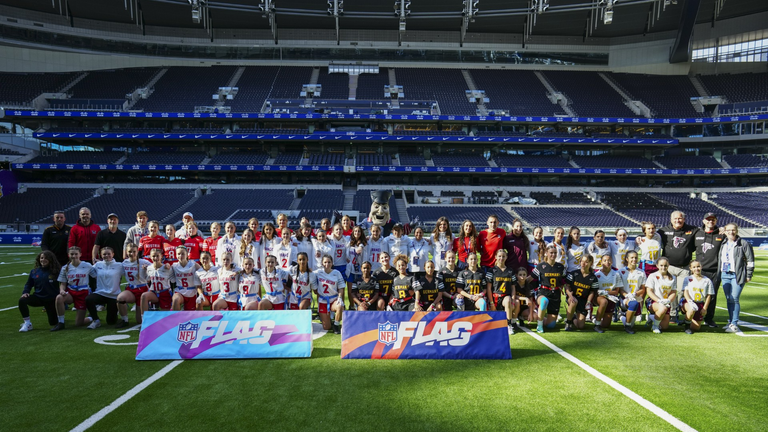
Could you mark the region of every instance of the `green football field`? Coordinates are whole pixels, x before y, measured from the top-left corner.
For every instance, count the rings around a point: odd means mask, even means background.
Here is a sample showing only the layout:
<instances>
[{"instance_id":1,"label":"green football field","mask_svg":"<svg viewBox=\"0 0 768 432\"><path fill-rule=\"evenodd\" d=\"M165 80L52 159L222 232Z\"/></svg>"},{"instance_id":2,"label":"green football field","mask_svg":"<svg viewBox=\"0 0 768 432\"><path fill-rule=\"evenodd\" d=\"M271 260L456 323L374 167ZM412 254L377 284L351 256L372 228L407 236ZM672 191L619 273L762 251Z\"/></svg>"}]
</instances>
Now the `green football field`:
<instances>
[{"instance_id":1,"label":"green football field","mask_svg":"<svg viewBox=\"0 0 768 432\"><path fill-rule=\"evenodd\" d=\"M50 334L45 314L40 308L32 309L33 332L18 333L21 318L16 305L37 249L29 247L0 247L0 384L0 431L94 430L135 431L158 430L273 430L277 431L342 430L484 431L489 430L561 431L672 430L727 431L768 430L768 254L758 251L757 274L741 296L743 334L725 334L721 329L686 335L680 326L657 336L641 325L637 334L628 336L617 323L603 335L590 331L567 333L558 328L541 336L525 332L510 336L513 361L340 360L340 335L326 334L316 339L311 359L198 361L135 361L137 329L121 332L108 325L95 330L74 327L74 312L67 312L67 330ZM723 325L728 313L718 308L716 320ZM726 305L721 293L720 308Z\"/></svg>"}]
</instances>

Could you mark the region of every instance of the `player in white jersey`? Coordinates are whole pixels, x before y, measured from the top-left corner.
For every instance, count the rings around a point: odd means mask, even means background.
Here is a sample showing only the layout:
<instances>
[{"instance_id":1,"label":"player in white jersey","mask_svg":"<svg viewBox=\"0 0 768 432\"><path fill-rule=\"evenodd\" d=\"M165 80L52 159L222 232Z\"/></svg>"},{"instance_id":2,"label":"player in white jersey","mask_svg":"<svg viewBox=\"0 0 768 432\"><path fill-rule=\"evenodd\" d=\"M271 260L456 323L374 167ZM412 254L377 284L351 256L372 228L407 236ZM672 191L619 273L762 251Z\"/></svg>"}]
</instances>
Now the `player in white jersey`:
<instances>
[{"instance_id":1,"label":"player in white jersey","mask_svg":"<svg viewBox=\"0 0 768 432\"><path fill-rule=\"evenodd\" d=\"M334 248L328 239L326 233L322 228L316 232L316 238L312 240L313 244L314 254L312 261L313 265L313 270L323 269L322 260L323 255L333 255Z\"/></svg>"},{"instance_id":2,"label":"player in white jersey","mask_svg":"<svg viewBox=\"0 0 768 432\"><path fill-rule=\"evenodd\" d=\"M202 311L204 307L211 307L220 293L220 288L218 274L219 267L212 264L211 254L205 250L200 257L200 267L196 272L197 277L201 284L199 291L198 289L197 309Z\"/></svg>"},{"instance_id":3,"label":"player in white jersey","mask_svg":"<svg viewBox=\"0 0 768 432\"><path fill-rule=\"evenodd\" d=\"M715 293L714 287L711 280L702 274L702 266L699 261L695 260L690 263L691 275L685 278L683 285L683 298L679 305L686 314L685 329L686 334L691 334L701 328L702 321L710 305L710 301Z\"/></svg>"},{"instance_id":4,"label":"player in white jersey","mask_svg":"<svg viewBox=\"0 0 768 432\"><path fill-rule=\"evenodd\" d=\"M213 310L239 310L239 306L238 302L239 296L239 276L242 270L241 268L234 265L231 254L225 254L222 258L222 266L217 270L218 275L220 291L218 298L213 303Z\"/></svg>"},{"instance_id":5,"label":"player in white jersey","mask_svg":"<svg viewBox=\"0 0 768 432\"><path fill-rule=\"evenodd\" d=\"M160 309L165 310L170 310L172 305L171 289L171 284L174 280L175 276L170 264L163 264L163 251L160 249L152 249L150 253L152 264L147 269L148 280L150 284L149 290L142 295L141 300L141 306L142 314L149 309L150 303L159 305Z\"/></svg>"},{"instance_id":6,"label":"player in white jersey","mask_svg":"<svg viewBox=\"0 0 768 432\"><path fill-rule=\"evenodd\" d=\"M188 260L188 252L185 246L180 246L176 248L176 255L179 261L172 265L176 280L176 287L172 299L172 309L189 311L196 310L198 293L198 289L201 283L197 277L196 272L200 267L196 262Z\"/></svg>"},{"instance_id":7,"label":"player in white jersey","mask_svg":"<svg viewBox=\"0 0 768 432\"><path fill-rule=\"evenodd\" d=\"M669 262L666 257L662 257L657 260L658 271L648 275L646 282L647 293L646 306L649 312L651 320L653 324L653 332L657 334L668 328L670 317L669 312L672 305L676 298L676 277L669 272Z\"/></svg>"},{"instance_id":8,"label":"player in white jersey","mask_svg":"<svg viewBox=\"0 0 768 432\"><path fill-rule=\"evenodd\" d=\"M290 269L292 284L289 296L288 309L293 310L310 309L312 301L312 291L314 291L316 284L316 277L309 265L309 256L304 252L299 252L297 256L297 264Z\"/></svg>"},{"instance_id":9,"label":"player in white jersey","mask_svg":"<svg viewBox=\"0 0 768 432\"><path fill-rule=\"evenodd\" d=\"M216 259L215 265L221 267L222 263L222 258L225 253L234 254L236 249L241 243L241 238L236 235L236 227L234 223L230 221L225 223L225 235L218 240L217 247L215 255Z\"/></svg>"},{"instance_id":10,"label":"player in white jersey","mask_svg":"<svg viewBox=\"0 0 768 432\"><path fill-rule=\"evenodd\" d=\"M333 259L330 255L323 256L323 268L314 272L316 279L316 284L315 289L318 299L318 311L321 322L325 330L329 330L333 329L334 333L340 334L340 324L342 313L344 309L344 291L345 281L343 275L333 267ZM334 320L331 324L330 313L335 312Z\"/></svg>"},{"instance_id":11,"label":"player in white jersey","mask_svg":"<svg viewBox=\"0 0 768 432\"><path fill-rule=\"evenodd\" d=\"M296 259L297 249L291 237L290 229L284 227L281 233L281 241L275 245L272 253L277 259L277 266L285 271L289 271Z\"/></svg>"},{"instance_id":12,"label":"player in white jersey","mask_svg":"<svg viewBox=\"0 0 768 432\"><path fill-rule=\"evenodd\" d=\"M314 266L311 264L314 260L315 254L312 236L312 229L310 223L302 223L294 238L296 247L297 257L299 253L304 252L310 259L310 270Z\"/></svg>"},{"instance_id":13,"label":"player in white jersey","mask_svg":"<svg viewBox=\"0 0 768 432\"><path fill-rule=\"evenodd\" d=\"M239 304L243 310L257 310L261 299L261 280L259 271L255 269L255 261L251 258L246 258L243 263L243 270L239 278Z\"/></svg>"},{"instance_id":14,"label":"player in white jersey","mask_svg":"<svg viewBox=\"0 0 768 432\"><path fill-rule=\"evenodd\" d=\"M430 261L430 255L433 255L433 247L429 239L423 238L423 230L420 226L414 229L414 238L411 242L409 259L408 264L409 272L419 279L425 275L425 266L428 261Z\"/></svg>"},{"instance_id":15,"label":"player in white jersey","mask_svg":"<svg viewBox=\"0 0 768 432\"><path fill-rule=\"evenodd\" d=\"M586 252L593 256L594 261L594 269L596 270L600 268L602 264L602 256L612 256L612 251L609 243L605 241L605 234L603 230L597 230L594 234L592 242L587 247ZM620 264L620 262L616 262L617 268Z\"/></svg>"},{"instance_id":16,"label":"player in white jersey","mask_svg":"<svg viewBox=\"0 0 768 432\"><path fill-rule=\"evenodd\" d=\"M529 241L528 266L529 274L542 260L547 246L543 239L543 227L538 226L533 229L533 239Z\"/></svg>"},{"instance_id":17,"label":"player in white jersey","mask_svg":"<svg viewBox=\"0 0 768 432\"><path fill-rule=\"evenodd\" d=\"M388 245L385 239L381 237L382 230L380 225L372 225L370 228L371 235L368 239L366 246L363 252L362 262L368 262L372 263L372 272L375 271L381 267L379 259L382 252L389 252Z\"/></svg>"},{"instance_id":18,"label":"player in white jersey","mask_svg":"<svg viewBox=\"0 0 768 432\"><path fill-rule=\"evenodd\" d=\"M580 228L573 226L569 231L568 237L565 248L567 257L566 258L566 269L569 273L580 269L581 258L585 252L586 246L580 242Z\"/></svg>"},{"instance_id":19,"label":"player in white jersey","mask_svg":"<svg viewBox=\"0 0 768 432\"><path fill-rule=\"evenodd\" d=\"M285 310L286 292L290 289L291 283L291 276L289 272L277 267L277 258L273 256L267 256L265 263L265 268L260 271L261 279L261 283L264 288L265 292L259 306L259 310Z\"/></svg>"},{"instance_id":20,"label":"player in white jersey","mask_svg":"<svg viewBox=\"0 0 768 432\"><path fill-rule=\"evenodd\" d=\"M609 242L614 265L619 268L621 263L624 263L626 254L630 251L636 251L636 244L634 240L628 240L628 232L624 229L617 229L615 233L616 240Z\"/></svg>"},{"instance_id":21,"label":"player in white jersey","mask_svg":"<svg viewBox=\"0 0 768 432\"><path fill-rule=\"evenodd\" d=\"M437 219L435 227L431 235L430 239L433 246L433 258L438 274L446 265L445 255L448 251L452 251L454 237L450 228L449 220L445 217L441 217ZM374 266L376 266L375 262L371 261ZM374 267L373 271L374 271L379 267Z\"/></svg>"},{"instance_id":22,"label":"player in white jersey","mask_svg":"<svg viewBox=\"0 0 768 432\"><path fill-rule=\"evenodd\" d=\"M641 313L646 289L645 284L647 278L644 271L638 268L639 257L636 251L629 251L624 254L625 259L624 264L626 266L619 271L623 281L621 305L622 309L626 312L626 315L621 317L621 320L627 333L631 334L635 333L634 329L635 317Z\"/></svg>"},{"instance_id":23,"label":"player in white jersey","mask_svg":"<svg viewBox=\"0 0 768 432\"><path fill-rule=\"evenodd\" d=\"M268 222L263 225L261 237L259 241L260 248L259 253L261 263L257 262L256 267L260 269L265 267L267 256L274 256L274 248L281 242L281 238L277 236L275 228L273 224Z\"/></svg>"},{"instance_id":24,"label":"player in white jersey","mask_svg":"<svg viewBox=\"0 0 768 432\"><path fill-rule=\"evenodd\" d=\"M640 254L640 259L639 264L640 268L644 270L647 276L657 271L657 260L661 257L662 249L660 238L656 233L656 225L652 222L642 222L642 228L644 235L643 237L638 237L637 249Z\"/></svg>"},{"instance_id":25,"label":"player in white jersey","mask_svg":"<svg viewBox=\"0 0 768 432\"><path fill-rule=\"evenodd\" d=\"M235 266L243 268L243 263L246 258L252 258L258 269L260 247L258 243L254 241L254 232L250 229L245 229L243 232L240 243L232 253L233 255L233 262Z\"/></svg>"},{"instance_id":26,"label":"player in white jersey","mask_svg":"<svg viewBox=\"0 0 768 432\"><path fill-rule=\"evenodd\" d=\"M64 329L65 305L74 303L74 308L76 311L76 326L83 326L90 323L90 318L86 318L86 307L85 298L90 294L89 281L89 273L92 266L89 262L81 261L81 250L78 246L73 246L68 249L69 262L61 268L58 279L60 290L59 294L56 298L56 307L58 318L58 324L53 327L52 331L56 331Z\"/></svg>"},{"instance_id":27,"label":"player in white jersey","mask_svg":"<svg viewBox=\"0 0 768 432\"><path fill-rule=\"evenodd\" d=\"M396 257L400 255L405 255L407 258L410 254L410 249L411 241L408 237L404 235L403 225L398 223L393 226L391 234L386 238L390 257L390 265L394 267Z\"/></svg>"},{"instance_id":28,"label":"player in white jersey","mask_svg":"<svg viewBox=\"0 0 768 432\"><path fill-rule=\"evenodd\" d=\"M556 248L557 253L555 261L557 263L559 263L565 266L567 265L567 253L565 249L565 245L563 242L564 234L565 236L564 228L560 227L555 229L553 242L551 242L546 246L548 247L552 246Z\"/></svg>"},{"instance_id":29,"label":"player in white jersey","mask_svg":"<svg viewBox=\"0 0 768 432\"><path fill-rule=\"evenodd\" d=\"M613 311L619 301L618 297L624 285L623 281L619 272L612 269L612 259L610 254L601 255L601 267L594 273L598 279L599 287L596 298L598 306L595 329L598 333L604 333L603 327L610 326Z\"/></svg>"},{"instance_id":30,"label":"player in white jersey","mask_svg":"<svg viewBox=\"0 0 768 432\"><path fill-rule=\"evenodd\" d=\"M134 243L129 243L124 247L127 257L122 263L124 271L124 276L127 282L127 286L125 290L120 293L117 298L117 303L119 315L123 318L117 322L116 329L128 326L128 311L127 304L136 304L135 316L137 324L141 324L141 315L140 300L143 293L148 291L148 278L146 268L152 264L149 260L138 258L138 248Z\"/></svg>"}]
</instances>

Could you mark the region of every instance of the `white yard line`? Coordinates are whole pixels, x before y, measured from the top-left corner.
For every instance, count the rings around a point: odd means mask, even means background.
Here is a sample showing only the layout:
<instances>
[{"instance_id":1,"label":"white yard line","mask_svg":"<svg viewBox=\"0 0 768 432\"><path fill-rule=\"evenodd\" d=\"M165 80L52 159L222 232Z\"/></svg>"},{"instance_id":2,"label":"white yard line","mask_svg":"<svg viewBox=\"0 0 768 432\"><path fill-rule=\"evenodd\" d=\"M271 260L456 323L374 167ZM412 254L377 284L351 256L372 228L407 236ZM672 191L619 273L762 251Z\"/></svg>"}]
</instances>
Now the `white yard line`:
<instances>
[{"instance_id":1,"label":"white yard line","mask_svg":"<svg viewBox=\"0 0 768 432\"><path fill-rule=\"evenodd\" d=\"M0 279L9 278L17 277L28 276L28 274L26 273L21 273L23 274L18 274L6 276L0 276Z\"/></svg>"},{"instance_id":2,"label":"white yard line","mask_svg":"<svg viewBox=\"0 0 768 432\"><path fill-rule=\"evenodd\" d=\"M759 318L763 319L768 320L768 317L763 316L749 313L742 311L740 311L740 315L745 315ZM727 308L717 306L717 309L723 310L727 311Z\"/></svg>"},{"instance_id":3,"label":"white yard line","mask_svg":"<svg viewBox=\"0 0 768 432\"><path fill-rule=\"evenodd\" d=\"M153 383L161 378L183 362L183 360L177 360L170 363L156 373L133 388L121 396L109 405L99 411L71 430L71 432L76 432L85 431L116 409Z\"/></svg>"},{"instance_id":4,"label":"white yard line","mask_svg":"<svg viewBox=\"0 0 768 432\"><path fill-rule=\"evenodd\" d=\"M523 328L524 331L534 338L560 355L578 366L587 372L621 393L648 410L674 427L681 431L686 431L695 432L696 430L667 412L614 380L610 378L568 353L548 341L530 329Z\"/></svg>"},{"instance_id":5,"label":"white yard line","mask_svg":"<svg viewBox=\"0 0 768 432\"><path fill-rule=\"evenodd\" d=\"M14 306L12 307L0 309L0 312L3 311L11 310L19 308L17 307L19 306Z\"/></svg>"}]
</instances>

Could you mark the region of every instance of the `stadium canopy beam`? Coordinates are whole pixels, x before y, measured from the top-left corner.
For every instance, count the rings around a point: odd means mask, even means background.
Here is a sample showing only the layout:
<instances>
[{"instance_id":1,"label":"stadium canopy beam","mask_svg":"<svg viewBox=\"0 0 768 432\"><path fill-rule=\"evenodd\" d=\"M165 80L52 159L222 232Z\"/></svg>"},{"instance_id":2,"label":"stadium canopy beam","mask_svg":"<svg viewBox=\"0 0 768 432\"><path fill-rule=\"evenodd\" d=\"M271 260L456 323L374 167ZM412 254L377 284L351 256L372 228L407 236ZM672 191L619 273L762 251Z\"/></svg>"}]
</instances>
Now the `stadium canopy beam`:
<instances>
[{"instance_id":1,"label":"stadium canopy beam","mask_svg":"<svg viewBox=\"0 0 768 432\"><path fill-rule=\"evenodd\" d=\"M470 22L475 22L475 17L479 11L478 5L480 0L464 0L463 3L462 20L460 42L460 46L464 47L463 46L468 26Z\"/></svg>"},{"instance_id":2,"label":"stadium canopy beam","mask_svg":"<svg viewBox=\"0 0 768 432\"><path fill-rule=\"evenodd\" d=\"M670 53L669 62L673 64L689 61L693 30L696 23L696 19L700 8L701 0L683 0L682 12L678 28L677 36Z\"/></svg>"},{"instance_id":3,"label":"stadium canopy beam","mask_svg":"<svg viewBox=\"0 0 768 432\"><path fill-rule=\"evenodd\" d=\"M394 11L395 15L398 19L398 46L402 46L402 37L405 32L406 28L406 19L411 13L410 9L411 0L395 0L394 5Z\"/></svg>"},{"instance_id":4,"label":"stadium canopy beam","mask_svg":"<svg viewBox=\"0 0 768 432\"><path fill-rule=\"evenodd\" d=\"M343 0L328 0L328 14L334 17L335 21L336 37L337 45L340 45L340 36L339 17L344 15L344 5Z\"/></svg>"},{"instance_id":5,"label":"stadium canopy beam","mask_svg":"<svg viewBox=\"0 0 768 432\"><path fill-rule=\"evenodd\" d=\"M275 44L279 43L278 42L278 34L276 20L276 13L275 0L261 0L258 7L259 10L262 14L262 16L268 18L272 34Z\"/></svg>"}]
</instances>

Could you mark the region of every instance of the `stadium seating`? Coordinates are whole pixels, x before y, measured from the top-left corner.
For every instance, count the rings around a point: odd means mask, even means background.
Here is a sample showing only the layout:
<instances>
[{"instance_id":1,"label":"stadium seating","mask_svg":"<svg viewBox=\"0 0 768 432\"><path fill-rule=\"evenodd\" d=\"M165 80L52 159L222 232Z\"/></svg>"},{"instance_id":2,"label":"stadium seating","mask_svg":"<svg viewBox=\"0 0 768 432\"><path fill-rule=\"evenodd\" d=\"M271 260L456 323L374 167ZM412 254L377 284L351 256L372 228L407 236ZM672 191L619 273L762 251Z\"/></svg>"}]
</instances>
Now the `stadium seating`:
<instances>
[{"instance_id":1,"label":"stadium seating","mask_svg":"<svg viewBox=\"0 0 768 432\"><path fill-rule=\"evenodd\" d=\"M380 68L379 73L377 74L362 74L358 76L358 86L356 92L356 100L378 100L389 99L384 97L384 86L389 85L389 80L388 73L386 68Z\"/></svg>"},{"instance_id":2,"label":"stadium seating","mask_svg":"<svg viewBox=\"0 0 768 432\"><path fill-rule=\"evenodd\" d=\"M668 213L676 209L671 204L661 201L649 194L638 192L601 192L599 195L599 200L615 209L623 212L627 210L638 209L655 209L664 210Z\"/></svg>"},{"instance_id":3,"label":"stadium seating","mask_svg":"<svg viewBox=\"0 0 768 432\"><path fill-rule=\"evenodd\" d=\"M676 209L685 212L687 222L695 226L700 225L704 215L710 211L718 215L718 222L721 226L731 222L737 222L740 227L750 228L755 226L754 224L732 215L724 212L713 204L697 198L690 198L689 194L681 193L652 193L651 196L663 201ZM639 221L648 220L653 221L659 227L669 224L671 211L668 209L661 210L657 209L633 209L622 212Z\"/></svg>"},{"instance_id":4,"label":"stadium seating","mask_svg":"<svg viewBox=\"0 0 768 432\"><path fill-rule=\"evenodd\" d=\"M226 86L236 70L237 66L189 67L181 67L177 66L170 68L154 85L154 92L146 99L141 99L134 105L133 109L155 112L192 112L196 106L212 106L216 103L212 99L212 95L216 94L219 87Z\"/></svg>"},{"instance_id":5,"label":"stadium seating","mask_svg":"<svg viewBox=\"0 0 768 432\"><path fill-rule=\"evenodd\" d=\"M141 210L147 211L151 220L157 220L163 223L172 223L177 221L167 219L194 197L194 190L186 189L119 188L108 194L104 194L89 201L86 205L91 211L93 220L102 227L106 226L107 215L114 212L119 216L121 224L132 224L135 220L136 213ZM78 217L79 207L68 210L65 214L67 221L76 221ZM177 220L181 219L180 215Z\"/></svg>"},{"instance_id":6,"label":"stadium seating","mask_svg":"<svg viewBox=\"0 0 768 432\"><path fill-rule=\"evenodd\" d=\"M408 153L400 153L399 157L400 165L405 166L426 166L426 162L422 154Z\"/></svg>"},{"instance_id":7,"label":"stadium seating","mask_svg":"<svg viewBox=\"0 0 768 432\"><path fill-rule=\"evenodd\" d=\"M120 152L77 151L66 151L47 156L40 155L33 158L29 163L44 163L67 164L112 164L124 156L124 153Z\"/></svg>"},{"instance_id":8,"label":"stadium seating","mask_svg":"<svg viewBox=\"0 0 768 432\"><path fill-rule=\"evenodd\" d=\"M734 103L756 101L764 101L768 100L768 73L744 73L740 74L702 75L697 76L707 89L710 96L724 96L730 103Z\"/></svg>"},{"instance_id":9,"label":"stadium seating","mask_svg":"<svg viewBox=\"0 0 768 432\"><path fill-rule=\"evenodd\" d=\"M553 193L547 192L531 192L529 197L536 200L540 205L568 205L593 204L590 198L583 194L578 192L562 192L560 197L555 196Z\"/></svg>"},{"instance_id":10,"label":"stadium seating","mask_svg":"<svg viewBox=\"0 0 768 432\"><path fill-rule=\"evenodd\" d=\"M345 73L329 73L327 67L320 68L320 73L318 77L318 84L322 85L321 95L323 99L333 99L344 100L348 99L349 93L349 75Z\"/></svg>"},{"instance_id":11,"label":"stadium seating","mask_svg":"<svg viewBox=\"0 0 768 432\"><path fill-rule=\"evenodd\" d=\"M506 110L511 116L552 116L556 114L565 115L565 113L559 105L553 103L546 97L547 91L533 71L515 70L470 70L471 75L478 89L485 91L489 101L486 105L489 111L500 110Z\"/></svg>"},{"instance_id":12,"label":"stadium seating","mask_svg":"<svg viewBox=\"0 0 768 432\"><path fill-rule=\"evenodd\" d=\"M438 218L444 216L450 221L450 225L453 232L457 232L464 220L470 220L475 224L478 230L483 229L486 225L487 220L489 215L496 214L501 224L513 222L514 217L502 207L498 206L449 206L429 205L423 206L409 206L407 210L410 218L412 219L417 216L428 231L432 230Z\"/></svg>"},{"instance_id":13,"label":"stadium seating","mask_svg":"<svg viewBox=\"0 0 768 432\"><path fill-rule=\"evenodd\" d=\"M0 89L0 104L4 106L11 106L18 105L25 106L29 105L31 101L43 93L52 93L57 92L69 82L76 78L80 74L76 73L16 73L0 72L0 79L1 84Z\"/></svg>"},{"instance_id":14,"label":"stadium seating","mask_svg":"<svg viewBox=\"0 0 768 432\"><path fill-rule=\"evenodd\" d=\"M361 166L390 166L392 160L390 155L374 153L358 153L356 159L356 165Z\"/></svg>"},{"instance_id":15,"label":"stadium seating","mask_svg":"<svg viewBox=\"0 0 768 432\"><path fill-rule=\"evenodd\" d=\"M52 220L53 211L66 209L77 205L93 197L96 186L86 186L82 188L30 188L23 193L4 194L0 199L0 221L7 222L23 221L29 223L40 223L45 224ZM70 226L76 222L77 215L73 218L67 218L67 222ZM102 217L106 220L106 213ZM46 205L38 205L43 202Z\"/></svg>"},{"instance_id":16,"label":"stadium seating","mask_svg":"<svg viewBox=\"0 0 768 432\"><path fill-rule=\"evenodd\" d=\"M405 96L409 99L422 100L437 100L441 114L450 115L476 115L477 110L476 105L470 103L466 97L465 92L468 88L465 80L460 70L456 69L432 69L426 74L424 69L414 68L396 68L396 75L397 84L402 85Z\"/></svg>"},{"instance_id":17,"label":"stadium seating","mask_svg":"<svg viewBox=\"0 0 768 432\"><path fill-rule=\"evenodd\" d=\"M238 152L236 153L224 153L213 156L209 163L210 165L229 164L258 165L265 165L270 156L266 153L250 152Z\"/></svg>"},{"instance_id":18,"label":"stadium seating","mask_svg":"<svg viewBox=\"0 0 768 432\"><path fill-rule=\"evenodd\" d=\"M309 155L309 165L344 165L346 161L346 156L342 153L334 153L314 154L315 153Z\"/></svg>"},{"instance_id":19,"label":"stadium seating","mask_svg":"<svg viewBox=\"0 0 768 432\"><path fill-rule=\"evenodd\" d=\"M300 201L298 207L301 210L310 210L314 209L319 210L330 210L330 211L343 209L344 201L344 196L342 190L322 190L308 189Z\"/></svg>"},{"instance_id":20,"label":"stadium seating","mask_svg":"<svg viewBox=\"0 0 768 432\"><path fill-rule=\"evenodd\" d=\"M74 85L68 92L71 93L73 98L106 99L121 99L126 100L125 96L138 88L144 87L150 80L160 69L158 68L128 68L126 69L95 71L89 72L87 76Z\"/></svg>"},{"instance_id":21,"label":"stadium seating","mask_svg":"<svg viewBox=\"0 0 768 432\"><path fill-rule=\"evenodd\" d=\"M485 157L480 155L470 154L458 154L434 154L432 157L435 166L452 167L487 167L489 166Z\"/></svg>"},{"instance_id":22,"label":"stadium seating","mask_svg":"<svg viewBox=\"0 0 768 432\"><path fill-rule=\"evenodd\" d=\"M272 88L279 67L271 66L248 66L244 71L237 83L238 91L233 100L227 100L226 105L231 107L232 112L260 112Z\"/></svg>"},{"instance_id":23,"label":"stadium seating","mask_svg":"<svg viewBox=\"0 0 768 432\"><path fill-rule=\"evenodd\" d=\"M285 129L263 128L242 128L235 130L235 133L246 134L273 134L290 135L295 134L300 135L309 134L309 129L302 129L298 128L294 129Z\"/></svg>"},{"instance_id":24,"label":"stadium seating","mask_svg":"<svg viewBox=\"0 0 768 432\"><path fill-rule=\"evenodd\" d=\"M192 212L196 220L223 221L238 210L285 210L289 208L294 198L294 189L216 189L202 196L189 206L181 210ZM253 216L245 217L245 213L243 216L246 220Z\"/></svg>"},{"instance_id":25,"label":"stadium seating","mask_svg":"<svg viewBox=\"0 0 768 432\"><path fill-rule=\"evenodd\" d=\"M768 225L768 214L765 209L768 208L768 193L749 192L751 193L724 193L710 194L709 199L744 217L764 225ZM718 225L725 226L724 220L720 219L726 214L718 213Z\"/></svg>"},{"instance_id":26,"label":"stadium seating","mask_svg":"<svg viewBox=\"0 0 768 432\"><path fill-rule=\"evenodd\" d=\"M515 207L515 211L526 221L539 225L553 227L559 226L568 227L572 225L577 225L582 227L635 226L634 222L610 210L596 207L583 207L579 208L573 207L550 208L528 207Z\"/></svg>"},{"instance_id":27,"label":"stadium seating","mask_svg":"<svg viewBox=\"0 0 768 432\"><path fill-rule=\"evenodd\" d=\"M761 167L768 167L768 158L761 156L763 155L745 154L738 154L736 155L725 155L723 158L731 167L736 168Z\"/></svg>"},{"instance_id":28,"label":"stadium seating","mask_svg":"<svg viewBox=\"0 0 768 432\"><path fill-rule=\"evenodd\" d=\"M624 105L623 98L605 81L595 72L575 71L547 71L543 73L557 90L563 93L570 99L573 110L580 116L584 117L599 116L624 117L635 117L635 115L628 107Z\"/></svg>"},{"instance_id":29,"label":"stadium seating","mask_svg":"<svg viewBox=\"0 0 768 432\"><path fill-rule=\"evenodd\" d=\"M499 136L520 137L524 137L529 135L524 132L505 131L503 130L499 131L491 130L478 130L475 134L475 136Z\"/></svg>"},{"instance_id":30,"label":"stadium seating","mask_svg":"<svg viewBox=\"0 0 768 432\"><path fill-rule=\"evenodd\" d=\"M123 163L124 165L139 164L172 164L195 165L199 164L204 160L206 156L204 153L192 152L174 152L170 153L160 152L142 152L130 154Z\"/></svg>"},{"instance_id":31,"label":"stadium seating","mask_svg":"<svg viewBox=\"0 0 768 432\"><path fill-rule=\"evenodd\" d=\"M670 169L694 169L698 168L713 169L720 169L724 167L712 156L701 156L687 155L685 156L670 156L662 157L655 159L661 164Z\"/></svg>"},{"instance_id":32,"label":"stadium seating","mask_svg":"<svg viewBox=\"0 0 768 432\"><path fill-rule=\"evenodd\" d=\"M303 154L300 152L285 152L280 154L274 159L273 165L299 165L301 161Z\"/></svg>"},{"instance_id":33,"label":"stadium seating","mask_svg":"<svg viewBox=\"0 0 768 432\"><path fill-rule=\"evenodd\" d=\"M600 155L602 156L574 156L573 159L576 164L583 168L640 168L657 169L659 167L649 160L642 157L618 156Z\"/></svg>"},{"instance_id":34,"label":"stadium seating","mask_svg":"<svg viewBox=\"0 0 768 432\"><path fill-rule=\"evenodd\" d=\"M656 117L698 117L702 115L695 110L690 102L690 97L699 97L698 93L687 76L673 76L614 73L610 75L621 87L635 98L643 102L654 111Z\"/></svg>"},{"instance_id":35,"label":"stadium seating","mask_svg":"<svg viewBox=\"0 0 768 432\"><path fill-rule=\"evenodd\" d=\"M274 99L299 99L303 84L309 84L313 69L310 67L289 67L283 66L279 68L270 93L269 98Z\"/></svg>"},{"instance_id":36,"label":"stadium seating","mask_svg":"<svg viewBox=\"0 0 768 432\"><path fill-rule=\"evenodd\" d=\"M539 156L531 155L513 155L500 153L493 157L494 160L499 167L517 168L518 167L543 168L573 168L564 157L552 155Z\"/></svg>"},{"instance_id":37,"label":"stadium seating","mask_svg":"<svg viewBox=\"0 0 768 432\"><path fill-rule=\"evenodd\" d=\"M394 130L393 135L420 136L466 136L465 132L457 130Z\"/></svg>"}]
</instances>

